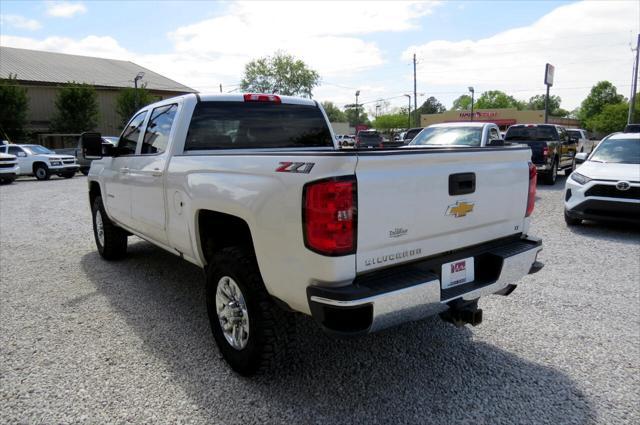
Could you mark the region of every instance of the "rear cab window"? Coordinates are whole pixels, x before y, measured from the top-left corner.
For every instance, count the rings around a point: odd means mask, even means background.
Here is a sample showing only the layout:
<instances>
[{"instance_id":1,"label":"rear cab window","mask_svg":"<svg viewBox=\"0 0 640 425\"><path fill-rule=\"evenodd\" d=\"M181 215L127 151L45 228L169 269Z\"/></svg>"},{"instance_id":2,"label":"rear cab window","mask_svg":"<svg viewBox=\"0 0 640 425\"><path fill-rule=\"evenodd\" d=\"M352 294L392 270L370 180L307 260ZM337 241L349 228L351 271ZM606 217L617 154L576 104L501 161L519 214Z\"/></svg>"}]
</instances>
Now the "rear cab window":
<instances>
[{"instance_id":1,"label":"rear cab window","mask_svg":"<svg viewBox=\"0 0 640 425\"><path fill-rule=\"evenodd\" d=\"M510 126L505 136L505 140L510 141L536 141L559 140L558 133L554 125L532 125L530 126Z\"/></svg>"},{"instance_id":2,"label":"rear cab window","mask_svg":"<svg viewBox=\"0 0 640 425\"><path fill-rule=\"evenodd\" d=\"M198 103L193 113L185 143L184 151L203 150L268 148L291 148L334 147L331 133L323 114L318 106L264 102L248 102L204 101Z\"/></svg>"}]
</instances>

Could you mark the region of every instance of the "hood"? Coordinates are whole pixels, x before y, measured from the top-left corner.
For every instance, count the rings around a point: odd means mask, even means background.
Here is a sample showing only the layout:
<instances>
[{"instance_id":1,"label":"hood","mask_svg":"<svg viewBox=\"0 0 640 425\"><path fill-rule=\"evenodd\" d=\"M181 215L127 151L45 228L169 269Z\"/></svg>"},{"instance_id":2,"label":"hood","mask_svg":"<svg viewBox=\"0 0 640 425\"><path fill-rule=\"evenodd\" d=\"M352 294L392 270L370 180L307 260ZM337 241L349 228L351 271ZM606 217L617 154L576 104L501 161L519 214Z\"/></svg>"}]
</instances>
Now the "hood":
<instances>
[{"instance_id":1,"label":"hood","mask_svg":"<svg viewBox=\"0 0 640 425\"><path fill-rule=\"evenodd\" d=\"M588 161L580 165L575 171L594 180L608 180L636 182L640 182L640 165L638 164L601 163L592 161Z\"/></svg>"}]
</instances>

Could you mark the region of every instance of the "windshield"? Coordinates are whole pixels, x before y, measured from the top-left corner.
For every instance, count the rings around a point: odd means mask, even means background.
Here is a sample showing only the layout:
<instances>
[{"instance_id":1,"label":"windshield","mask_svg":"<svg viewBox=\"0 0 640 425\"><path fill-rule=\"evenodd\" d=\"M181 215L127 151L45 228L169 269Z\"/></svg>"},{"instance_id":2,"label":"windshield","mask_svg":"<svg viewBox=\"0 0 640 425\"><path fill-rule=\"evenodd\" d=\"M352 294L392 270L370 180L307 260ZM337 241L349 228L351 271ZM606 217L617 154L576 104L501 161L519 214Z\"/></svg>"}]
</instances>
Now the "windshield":
<instances>
[{"instance_id":1,"label":"windshield","mask_svg":"<svg viewBox=\"0 0 640 425\"><path fill-rule=\"evenodd\" d=\"M548 126L543 125L539 126L526 126L510 127L507 131L505 138L506 141L524 140L534 141L557 140L557 134L553 126Z\"/></svg>"},{"instance_id":2,"label":"windshield","mask_svg":"<svg viewBox=\"0 0 640 425\"><path fill-rule=\"evenodd\" d=\"M482 134L482 127L428 127L423 130L416 136L410 142L409 146L424 145L435 145L433 146L450 145L480 146Z\"/></svg>"},{"instance_id":3,"label":"windshield","mask_svg":"<svg viewBox=\"0 0 640 425\"><path fill-rule=\"evenodd\" d=\"M24 145L23 148L28 151L32 154L54 154L54 152L42 146L38 145Z\"/></svg>"},{"instance_id":4,"label":"windshield","mask_svg":"<svg viewBox=\"0 0 640 425\"><path fill-rule=\"evenodd\" d=\"M581 138L582 135L581 135L580 131L574 130L567 130L567 132L570 137Z\"/></svg>"},{"instance_id":5,"label":"windshield","mask_svg":"<svg viewBox=\"0 0 640 425\"><path fill-rule=\"evenodd\" d=\"M597 162L612 163L635 164L640 164L640 138L635 139L609 139L605 140L598 145L595 151L589 159L591 161Z\"/></svg>"}]
</instances>

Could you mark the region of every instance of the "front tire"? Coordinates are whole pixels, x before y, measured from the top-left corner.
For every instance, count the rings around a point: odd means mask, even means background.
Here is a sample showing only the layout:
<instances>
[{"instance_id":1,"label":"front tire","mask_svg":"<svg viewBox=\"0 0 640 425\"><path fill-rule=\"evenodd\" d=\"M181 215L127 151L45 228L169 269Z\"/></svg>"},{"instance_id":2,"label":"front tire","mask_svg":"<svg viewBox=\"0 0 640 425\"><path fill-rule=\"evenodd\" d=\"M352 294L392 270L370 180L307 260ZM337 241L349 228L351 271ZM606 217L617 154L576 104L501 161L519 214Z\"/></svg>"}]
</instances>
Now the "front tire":
<instances>
[{"instance_id":1,"label":"front tire","mask_svg":"<svg viewBox=\"0 0 640 425\"><path fill-rule=\"evenodd\" d=\"M582 221L583 220L572 217L568 214L567 210L565 208L564 213L564 219L567 226L574 226L578 225L582 223Z\"/></svg>"},{"instance_id":2,"label":"front tire","mask_svg":"<svg viewBox=\"0 0 640 425\"><path fill-rule=\"evenodd\" d=\"M34 174L37 180L47 180L49 179L51 175L48 167L44 164L38 164L34 169Z\"/></svg>"},{"instance_id":3,"label":"front tire","mask_svg":"<svg viewBox=\"0 0 640 425\"><path fill-rule=\"evenodd\" d=\"M215 254L206 271L206 298L209 320L214 338L224 358L233 370L244 376L249 376L267 371L283 361L286 357L294 338L294 321L291 313L286 312L278 307L267 292L262 281L255 257L249 250L231 246L222 250Z\"/></svg>"},{"instance_id":4,"label":"front tire","mask_svg":"<svg viewBox=\"0 0 640 425\"><path fill-rule=\"evenodd\" d=\"M122 229L111 222L106 213L101 197L97 196L93 203L92 210L94 235L98 251L102 257L108 260L117 260L122 258L126 255L127 247L127 233Z\"/></svg>"}]
</instances>

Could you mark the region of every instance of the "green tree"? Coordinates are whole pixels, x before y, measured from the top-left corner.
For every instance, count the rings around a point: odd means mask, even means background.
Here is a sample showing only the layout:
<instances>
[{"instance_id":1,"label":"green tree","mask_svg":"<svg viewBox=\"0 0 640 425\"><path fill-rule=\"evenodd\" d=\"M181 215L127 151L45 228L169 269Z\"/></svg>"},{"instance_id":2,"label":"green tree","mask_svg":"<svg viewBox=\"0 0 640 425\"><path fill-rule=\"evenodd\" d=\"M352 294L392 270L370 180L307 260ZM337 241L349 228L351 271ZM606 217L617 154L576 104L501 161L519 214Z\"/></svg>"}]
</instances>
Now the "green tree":
<instances>
[{"instance_id":1,"label":"green tree","mask_svg":"<svg viewBox=\"0 0 640 425\"><path fill-rule=\"evenodd\" d=\"M97 92L93 86L74 82L71 82L60 88L56 96L55 103L56 110L52 119L51 130L64 133L79 133L94 130L98 122L98 111Z\"/></svg>"},{"instance_id":2,"label":"green tree","mask_svg":"<svg viewBox=\"0 0 640 425\"><path fill-rule=\"evenodd\" d=\"M408 117L406 113L403 114L400 113L396 114L391 114L381 115L376 118L373 122L373 127L384 132L388 132L394 129L406 128L408 123Z\"/></svg>"},{"instance_id":3,"label":"green tree","mask_svg":"<svg viewBox=\"0 0 640 425\"><path fill-rule=\"evenodd\" d=\"M560 107L561 102L561 98L556 95L549 95L549 114L553 116L559 117L563 117L568 116L570 112ZM526 106L526 109L533 110L545 110L545 102L546 94L542 94L540 95L536 95L530 98Z\"/></svg>"},{"instance_id":4,"label":"green tree","mask_svg":"<svg viewBox=\"0 0 640 425\"><path fill-rule=\"evenodd\" d=\"M241 89L245 91L261 93L272 93L284 95L296 95L300 96L311 97L313 88L319 84L320 79L319 75L316 71L311 69L301 60L297 59L293 56L282 52L278 52L273 56L264 57L252 61L245 65L244 75L241 81Z\"/></svg>"},{"instance_id":5,"label":"green tree","mask_svg":"<svg viewBox=\"0 0 640 425\"><path fill-rule=\"evenodd\" d=\"M603 111L604 107L611 104L618 104L624 101L624 96L618 94L615 86L610 81L600 81L594 86L592 88L588 96L583 101L580 108L580 119L585 123Z\"/></svg>"},{"instance_id":6,"label":"green tree","mask_svg":"<svg viewBox=\"0 0 640 425\"><path fill-rule=\"evenodd\" d=\"M481 93L482 94L477 100L474 106L475 109L486 109L511 108L524 109L524 102L519 101L503 92L498 90L492 90Z\"/></svg>"},{"instance_id":7,"label":"green tree","mask_svg":"<svg viewBox=\"0 0 640 425\"><path fill-rule=\"evenodd\" d=\"M367 114L364 110L363 105L358 105L357 124L356 121L356 110L355 105L347 105L344 112L348 122L349 122L349 125L354 127L357 125L366 125L370 126L371 124Z\"/></svg>"},{"instance_id":8,"label":"green tree","mask_svg":"<svg viewBox=\"0 0 640 425\"><path fill-rule=\"evenodd\" d=\"M26 88L19 86L17 82L17 76L10 74L8 79L0 79L0 138L4 139L6 136L10 141L14 142L20 139L25 135L24 128L27 119L28 103L27 91Z\"/></svg>"},{"instance_id":9,"label":"green tree","mask_svg":"<svg viewBox=\"0 0 640 425\"><path fill-rule=\"evenodd\" d=\"M446 107L434 97L432 96L427 98L425 102L418 108L417 113L420 114L432 114L441 113L446 111Z\"/></svg>"},{"instance_id":10,"label":"green tree","mask_svg":"<svg viewBox=\"0 0 640 425\"><path fill-rule=\"evenodd\" d=\"M589 119L586 123L587 128L591 131L604 134L608 134L619 131L622 131L627 123L628 111L628 102L620 102L613 104L608 104L603 107L601 112Z\"/></svg>"},{"instance_id":11,"label":"green tree","mask_svg":"<svg viewBox=\"0 0 640 425\"><path fill-rule=\"evenodd\" d=\"M131 87L122 89L118 95L116 102L116 111L120 118L121 126L124 126L135 113L141 108L157 100L154 97L146 88L146 84L136 89Z\"/></svg>"},{"instance_id":12,"label":"green tree","mask_svg":"<svg viewBox=\"0 0 640 425\"><path fill-rule=\"evenodd\" d=\"M472 99L470 95L464 94L463 94L453 101L452 109L454 110L463 111L470 110L471 108L471 103Z\"/></svg>"},{"instance_id":13,"label":"green tree","mask_svg":"<svg viewBox=\"0 0 640 425\"><path fill-rule=\"evenodd\" d=\"M333 103L329 101L321 102L325 111L330 122L346 122L347 120L345 113L341 110Z\"/></svg>"}]
</instances>

